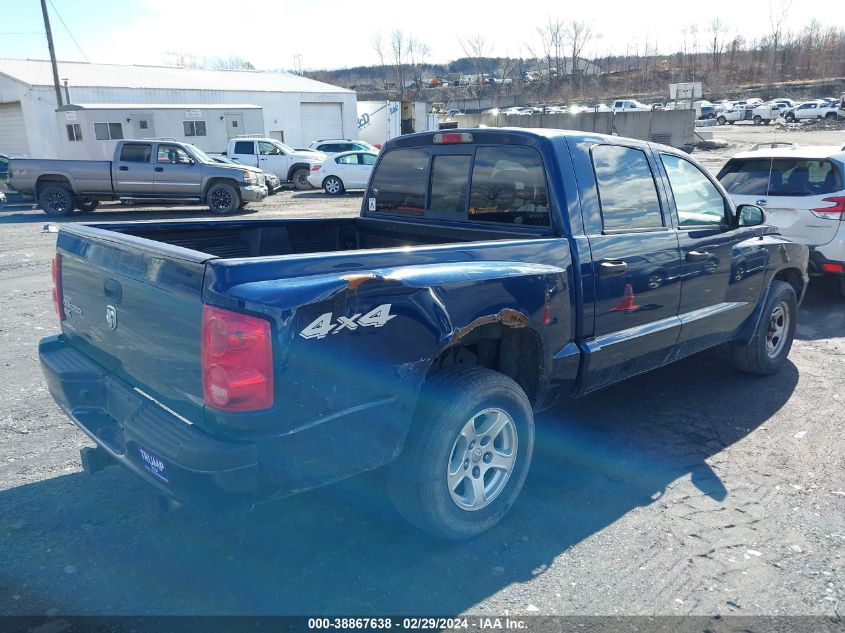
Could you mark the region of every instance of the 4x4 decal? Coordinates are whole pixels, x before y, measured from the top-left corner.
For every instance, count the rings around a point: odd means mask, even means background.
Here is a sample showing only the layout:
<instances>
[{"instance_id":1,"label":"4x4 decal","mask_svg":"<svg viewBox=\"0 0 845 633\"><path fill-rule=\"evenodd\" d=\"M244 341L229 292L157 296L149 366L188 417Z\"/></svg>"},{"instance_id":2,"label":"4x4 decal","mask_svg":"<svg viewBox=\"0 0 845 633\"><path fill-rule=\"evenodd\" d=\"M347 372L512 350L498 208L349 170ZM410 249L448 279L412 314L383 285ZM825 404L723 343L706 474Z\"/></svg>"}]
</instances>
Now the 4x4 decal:
<instances>
[{"instance_id":1,"label":"4x4 decal","mask_svg":"<svg viewBox=\"0 0 845 633\"><path fill-rule=\"evenodd\" d=\"M390 314L391 304L382 304L362 316L359 312L350 317L339 316L336 324L333 320L333 313L329 312L321 315L302 330L299 335L307 339L321 339L330 334L337 334L343 331L354 331L361 327L382 327L395 316Z\"/></svg>"}]
</instances>

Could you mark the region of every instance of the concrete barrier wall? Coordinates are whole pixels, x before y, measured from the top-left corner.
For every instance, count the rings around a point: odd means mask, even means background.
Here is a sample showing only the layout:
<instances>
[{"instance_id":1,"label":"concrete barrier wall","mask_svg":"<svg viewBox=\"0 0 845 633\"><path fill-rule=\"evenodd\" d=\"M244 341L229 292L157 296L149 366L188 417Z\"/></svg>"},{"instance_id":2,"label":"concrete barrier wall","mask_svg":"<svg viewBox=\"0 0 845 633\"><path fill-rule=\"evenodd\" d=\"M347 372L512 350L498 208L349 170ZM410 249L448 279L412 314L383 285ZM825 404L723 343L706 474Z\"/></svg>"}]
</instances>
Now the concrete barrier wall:
<instances>
[{"instance_id":1,"label":"concrete barrier wall","mask_svg":"<svg viewBox=\"0 0 845 633\"><path fill-rule=\"evenodd\" d=\"M482 125L490 127L513 127L563 129L610 134L643 140L657 142L679 148L689 147L693 145L695 112L690 110L664 111L618 113L600 112L587 112L574 115L568 114L509 115L476 114L464 115L457 119L459 127L478 127Z\"/></svg>"}]
</instances>

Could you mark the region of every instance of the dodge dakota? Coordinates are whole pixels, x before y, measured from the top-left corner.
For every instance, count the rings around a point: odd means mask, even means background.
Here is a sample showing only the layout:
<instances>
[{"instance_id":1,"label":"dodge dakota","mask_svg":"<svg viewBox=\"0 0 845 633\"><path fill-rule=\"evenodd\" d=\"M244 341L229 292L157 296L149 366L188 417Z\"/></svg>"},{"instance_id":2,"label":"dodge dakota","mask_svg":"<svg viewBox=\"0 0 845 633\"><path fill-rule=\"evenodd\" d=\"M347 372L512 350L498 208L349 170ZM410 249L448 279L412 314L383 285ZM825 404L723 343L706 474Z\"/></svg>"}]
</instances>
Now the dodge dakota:
<instances>
[{"instance_id":1,"label":"dodge dakota","mask_svg":"<svg viewBox=\"0 0 845 633\"><path fill-rule=\"evenodd\" d=\"M724 344L738 370L764 375L778 371L787 361L807 280L808 250L765 225L763 210L750 204L736 208L719 182L687 155L669 147L612 136L554 130L474 129L402 136L388 142L379 157L357 218L339 218L60 226L53 269L53 297L62 333L41 340L39 352L49 391L62 409L98 446L82 455L86 471L119 462L171 499L193 504L256 503L320 486L386 465L387 492L403 517L433 534L452 539L472 537L494 526L513 504L525 481L534 451L534 413L715 346Z\"/></svg>"}]
</instances>

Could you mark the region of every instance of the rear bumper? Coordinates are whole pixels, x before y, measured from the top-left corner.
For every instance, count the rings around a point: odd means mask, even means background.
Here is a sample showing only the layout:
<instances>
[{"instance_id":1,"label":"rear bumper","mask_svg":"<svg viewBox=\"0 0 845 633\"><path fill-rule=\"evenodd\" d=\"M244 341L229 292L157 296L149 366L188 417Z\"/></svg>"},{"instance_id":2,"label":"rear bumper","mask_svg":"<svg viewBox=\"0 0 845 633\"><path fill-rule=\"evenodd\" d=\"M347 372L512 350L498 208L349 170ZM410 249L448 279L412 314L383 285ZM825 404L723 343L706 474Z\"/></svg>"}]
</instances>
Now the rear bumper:
<instances>
[{"instance_id":1,"label":"rear bumper","mask_svg":"<svg viewBox=\"0 0 845 633\"><path fill-rule=\"evenodd\" d=\"M258 461L256 445L221 441L211 437L156 402L142 395L112 375L57 336L42 339L39 345L39 355L50 393L71 420L118 463L127 468L168 496L192 505L217 507L222 501L228 505L249 506L256 502L258 490Z\"/></svg>"},{"instance_id":2,"label":"rear bumper","mask_svg":"<svg viewBox=\"0 0 845 633\"><path fill-rule=\"evenodd\" d=\"M244 202L257 202L263 200L268 194L267 187L254 185L240 185L240 191L241 197Z\"/></svg>"}]
</instances>

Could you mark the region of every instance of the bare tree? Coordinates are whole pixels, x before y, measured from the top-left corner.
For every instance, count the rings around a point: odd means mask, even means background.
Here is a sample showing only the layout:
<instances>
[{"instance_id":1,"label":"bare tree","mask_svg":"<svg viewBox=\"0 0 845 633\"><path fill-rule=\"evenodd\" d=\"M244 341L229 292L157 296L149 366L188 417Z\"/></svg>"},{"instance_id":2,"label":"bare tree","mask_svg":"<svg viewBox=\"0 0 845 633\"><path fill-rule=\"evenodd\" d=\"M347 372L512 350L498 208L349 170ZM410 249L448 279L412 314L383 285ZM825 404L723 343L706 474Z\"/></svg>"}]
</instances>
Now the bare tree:
<instances>
[{"instance_id":1,"label":"bare tree","mask_svg":"<svg viewBox=\"0 0 845 633\"><path fill-rule=\"evenodd\" d=\"M567 23L564 33L564 39L566 43L570 54L571 64L571 73L573 77L577 77L582 74L578 67L578 61L581 57L584 49L593 37L592 27L588 23L576 20L572 20ZM558 72L563 72L561 68Z\"/></svg>"},{"instance_id":2,"label":"bare tree","mask_svg":"<svg viewBox=\"0 0 845 633\"><path fill-rule=\"evenodd\" d=\"M725 45L724 36L727 32L727 27L724 25L719 17L714 17L709 25L710 41L709 51L711 59L711 70L716 73L720 73L722 57Z\"/></svg>"},{"instance_id":3,"label":"bare tree","mask_svg":"<svg viewBox=\"0 0 845 633\"><path fill-rule=\"evenodd\" d=\"M212 58L209 64L211 68L218 70L255 70L255 66L248 61L238 56Z\"/></svg>"},{"instance_id":4,"label":"bare tree","mask_svg":"<svg viewBox=\"0 0 845 633\"><path fill-rule=\"evenodd\" d=\"M549 16L545 25L536 29L539 36L541 49L544 58L546 63L546 68L548 75L549 85L552 87L557 83L558 79L563 73L564 25L562 21Z\"/></svg>"},{"instance_id":5,"label":"bare tree","mask_svg":"<svg viewBox=\"0 0 845 633\"><path fill-rule=\"evenodd\" d=\"M164 65L182 68L202 68L204 63L193 54L176 51L169 51L165 54L164 61Z\"/></svg>"},{"instance_id":6,"label":"bare tree","mask_svg":"<svg viewBox=\"0 0 845 633\"><path fill-rule=\"evenodd\" d=\"M465 55L472 61L477 77L479 85L483 84L484 62L490 53L490 45L481 33L465 40L459 40L462 49Z\"/></svg>"},{"instance_id":7,"label":"bare tree","mask_svg":"<svg viewBox=\"0 0 845 633\"><path fill-rule=\"evenodd\" d=\"M769 20L771 28L771 59L769 73L769 81L770 89L775 80L775 70L777 65L778 53L783 33L783 26L787 20L792 0L769 0Z\"/></svg>"},{"instance_id":8,"label":"bare tree","mask_svg":"<svg viewBox=\"0 0 845 633\"><path fill-rule=\"evenodd\" d=\"M408 58L410 67L411 75L417 89L421 89L423 80L422 78L423 68L426 62L426 59L430 53L429 47L423 42L412 37L409 37L407 47Z\"/></svg>"},{"instance_id":9,"label":"bare tree","mask_svg":"<svg viewBox=\"0 0 845 633\"><path fill-rule=\"evenodd\" d=\"M384 49L382 37L380 33L377 33L373 38L371 44L376 54L378 60L378 64L376 72L376 76L380 82L381 89L386 92L388 89L388 85Z\"/></svg>"}]
</instances>

